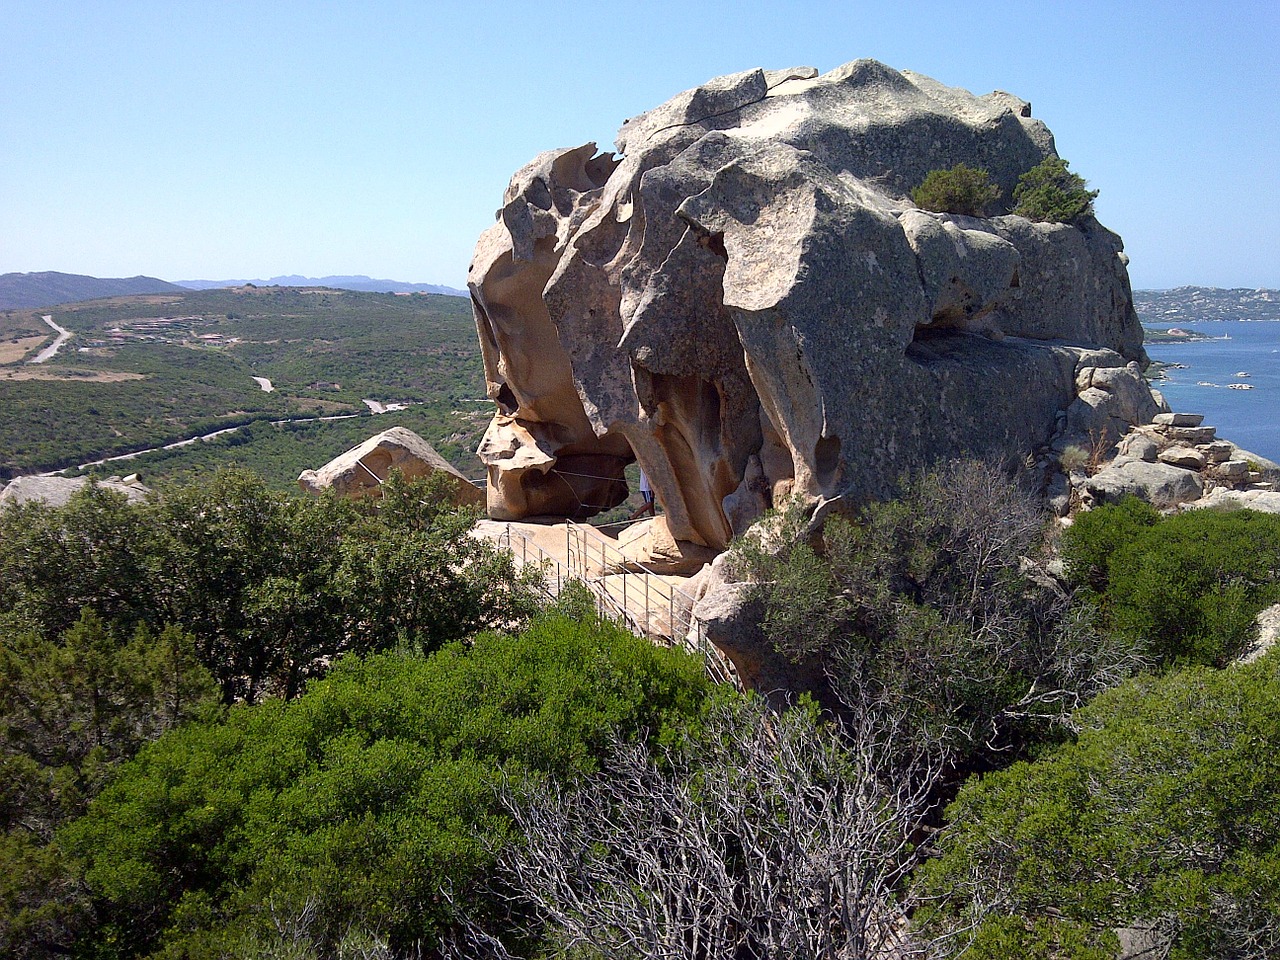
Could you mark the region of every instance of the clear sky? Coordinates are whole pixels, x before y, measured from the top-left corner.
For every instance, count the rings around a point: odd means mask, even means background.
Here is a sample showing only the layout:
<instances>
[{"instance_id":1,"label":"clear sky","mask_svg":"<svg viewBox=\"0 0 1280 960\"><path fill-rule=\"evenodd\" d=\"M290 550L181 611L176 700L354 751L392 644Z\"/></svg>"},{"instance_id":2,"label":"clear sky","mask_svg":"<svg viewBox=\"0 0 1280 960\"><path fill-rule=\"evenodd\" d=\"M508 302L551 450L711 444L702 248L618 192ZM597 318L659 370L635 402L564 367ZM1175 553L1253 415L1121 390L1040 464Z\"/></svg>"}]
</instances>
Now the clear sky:
<instances>
[{"instance_id":1,"label":"clear sky","mask_svg":"<svg viewBox=\"0 0 1280 960\"><path fill-rule=\"evenodd\" d=\"M1059 152L1099 190L1098 218L1125 238L1134 286L1280 286L1280 123L1280 4L1276 0L1028 3L817 0L642 2L304 0L0 0L0 272L51 270L105 276L155 275L169 280L352 274L463 286L473 243L492 218L510 175L541 150L594 140L607 149L621 121L711 77L754 67L816 66L823 72L861 56L981 93L1003 88L1027 100L1055 134Z\"/></svg>"}]
</instances>

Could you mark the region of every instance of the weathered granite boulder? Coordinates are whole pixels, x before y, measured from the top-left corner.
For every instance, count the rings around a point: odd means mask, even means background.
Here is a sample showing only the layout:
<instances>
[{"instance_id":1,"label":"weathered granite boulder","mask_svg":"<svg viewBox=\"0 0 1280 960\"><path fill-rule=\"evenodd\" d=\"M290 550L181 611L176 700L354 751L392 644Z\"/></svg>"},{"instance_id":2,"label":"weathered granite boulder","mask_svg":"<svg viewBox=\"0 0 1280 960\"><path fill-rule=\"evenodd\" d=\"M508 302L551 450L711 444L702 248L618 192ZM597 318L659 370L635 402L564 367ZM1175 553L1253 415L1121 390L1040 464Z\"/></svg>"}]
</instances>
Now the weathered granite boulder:
<instances>
[{"instance_id":1,"label":"weathered granite boulder","mask_svg":"<svg viewBox=\"0 0 1280 960\"><path fill-rule=\"evenodd\" d=\"M1207 462L1206 454L1198 449L1181 445L1174 445L1158 453L1158 459L1162 462L1185 469L1200 470L1204 468Z\"/></svg>"},{"instance_id":2,"label":"weathered granite boulder","mask_svg":"<svg viewBox=\"0 0 1280 960\"><path fill-rule=\"evenodd\" d=\"M1280 604L1275 604L1259 613L1255 620L1257 632L1257 639L1252 648L1241 658L1242 662L1251 662L1259 658L1273 647L1280 639Z\"/></svg>"},{"instance_id":3,"label":"weathered granite boulder","mask_svg":"<svg viewBox=\"0 0 1280 960\"><path fill-rule=\"evenodd\" d=\"M1241 509L1246 508L1260 512L1280 514L1280 492L1256 489L1240 490L1224 487L1218 487L1205 496L1188 504L1189 508L1232 509Z\"/></svg>"},{"instance_id":4,"label":"weathered granite boulder","mask_svg":"<svg viewBox=\"0 0 1280 960\"><path fill-rule=\"evenodd\" d=\"M380 496L380 486L394 470L399 470L408 480L431 474L446 476L451 497L456 505L478 505L484 502L484 494L435 450L426 440L407 428L395 427L374 436L337 457L317 470L306 470L297 478L302 491L318 495L330 488L343 497Z\"/></svg>"},{"instance_id":5,"label":"weathered granite boulder","mask_svg":"<svg viewBox=\"0 0 1280 960\"><path fill-rule=\"evenodd\" d=\"M731 553L718 556L705 570L698 585L692 614L704 635L730 659L740 680L746 688L756 691L781 708L790 705L799 691L808 691L819 701L834 705L828 681L818 660L796 663L779 653L762 628L764 613L762 602L753 598L750 585L736 580L731 570Z\"/></svg>"},{"instance_id":6,"label":"weathered granite boulder","mask_svg":"<svg viewBox=\"0 0 1280 960\"><path fill-rule=\"evenodd\" d=\"M1197 472L1162 462L1151 462L1117 457L1112 463L1087 480L1082 487L1089 506L1116 502L1131 494L1160 507L1170 507L1200 499L1204 488L1203 481Z\"/></svg>"},{"instance_id":7,"label":"weathered granite boulder","mask_svg":"<svg viewBox=\"0 0 1280 960\"><path fill-rule=\"evenodd\" d=\"M51 507L64 506L74 494L88 486L92 481L89 477L23 476L14 479L0 490L0 507L40 501ZM124 478L116 477L95 481L99 487L124 495L131 502L142 502L151 491L139 481L136 474Z\"/></svg>"},{"instance_id":8,"label":"weathered granite boulder","mask_svg":"<svg viewBox=\"0 0 1280 960\"><path fill-rule=\"evenodd\" d=\"M1153 462L1158 458L1159 448L1157 442L1136 430L1125 435L1117 446L1119 455L1149 462Z\"/></svg>"},{"instance_id":9,"label":"weathered granite boulder","mask_svg":"<svg viewBox=\"0 0 1280 960\"><path fill-rule=\"evenodd\" d=\"M696 573L719 554L710 548L674 538L671 534L664 516L658 516L632 525L620 535L618 548L624 559L618 564L619 570L646 571L661 574L684 575Z\"/></svg>"},{"instance_id":10,"label":"weathered granite boulder","mask_svg":"<svg viewBox=\"0 0 1280 960\"><path fill-rule=\"evenodd\" d=\"M503 520L545 513L584 516L624 499L623 468L634 459L648 473L673 539L718 549L784 495L848 502L886 494L903 471L952 455L1016 455L1051 440L1087 368L1088 422L1108 430L1159 411L1139 372L1145 361L1120 239L1090 218L1077 226L1035 223L1008 214L1017 177L1054 151L1052 136L1023 100L1002 92L979 96L862 59L820 76L811 68L748 71L711 81L625 123L616 139L621 156L597 153L594 144L545 152L513 176L496 223L479 238L468 278L491 397L499 409L478 451L489 474L488 513ZM993 219L979 219L920 211L908 197L928 172L960 162L986 168L1001 191Z\"/></svg>"}]
</instances>

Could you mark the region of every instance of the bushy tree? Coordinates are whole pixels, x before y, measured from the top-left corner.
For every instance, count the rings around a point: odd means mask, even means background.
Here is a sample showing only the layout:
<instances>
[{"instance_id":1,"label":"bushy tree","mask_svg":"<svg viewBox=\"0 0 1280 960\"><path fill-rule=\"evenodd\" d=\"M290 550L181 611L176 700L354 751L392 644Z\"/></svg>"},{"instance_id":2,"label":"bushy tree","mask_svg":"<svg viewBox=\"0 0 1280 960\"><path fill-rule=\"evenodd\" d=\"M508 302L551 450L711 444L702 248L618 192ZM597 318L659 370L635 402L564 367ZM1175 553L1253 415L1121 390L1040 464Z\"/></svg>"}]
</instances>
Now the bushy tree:
<instances>
[{"instance_id":1,"label":"bushy tree","mask_svg":"<svg viewBox=\"0 0 1280 960\"><path fill-rule=\"evenodd\" d=\"M966 783L948 814L952 822L941 843L942 856L922 874L920 892L947 904L928 917L928 925L958 929L978 923L975 947L966 956L1070 959L1115 956L1114 927L1149 927L1175 960L1209 957L1271 957L1280 952L1280 775L1275 758L1280 746L1280 657L1272 653L1251 664L1224 670L1197 668L1159 678L1143 677L1101 696L1080 713L1080 738L1038 759ZM969 880L984 878L976 892Z\"/></svg>"},{"instance_id":2,"label":"bushy tree","mask_svg":"<svg viewBox=\"0 0 1280 960\"><path fill-rule=\"evenodd\" d=\"M0 512L0 595L5 608L47 639L56 639L88 608L113 629L128 633L141 622L157 633L176 623L193 637L201 660L220 683L226 703L272 694L291 697L343 652L378 650L401 644L431 649L495 625L519 626L534 611L533 570L520 576L510 556L468 535L476 513L454 507L441 479L389 480L379 501L357 505L336 497L290 497L271 491L263 479L247 471L223 469L202 483L175 487L141 506L94 485L76 494L65 507L37 504Z\"/></svg>"},{"instance_id":3,"label":"bushy tree","mask_svg":"<svg viewBox=\"0 0 1280 960\"><path fill-rule=\"evenodd\" d=\"M80 619L82 608L91 608L101 619L129 633L137 624L148 620L155 604L147 564L152 532L144 511L129 505L123 494L93 485L75 494L66 505L54 509L39 501L7 506L0 512L0 610L17 615L48 639L60 636Z\"/></svg>"},{"instance_id":4,"label":"bushy tree","mask_svg":"<svg viewBox=\"0 0 1280 960\"><path fill-rule=\"evenodd\" d=\"M0 622L0 955L27 958L62 956L91 920L90 900L74 866L53 838L57 827L81 813L106 783L118 763L131 757L145 744L191 718L214 716L218 688L196 657L191 637L172 626L155 635L142 623L130 635L120 636L88 609L61 637L51 641L9 619Z\"/></svg>"},{"instance_id":5,"label":"bushy tree","mask_svg":"<svg viewBox=\"0 0 1280 960\"><path fill-rule=\"evenodd\" d=\"M403 953L420 940L430 942L448 926L453 909L440 892L447 889L476 910L502 913L502 903L477 901L473 892L511 826L495 800L498 784L546 776L569 780L594 769L614 737L640 743L696 716L711 688L697 659L657 647L607 624L550 613L517 638L487 633L470 645L453 644L425 658L403 651L347 658L295 700L236 706L225 722L191 724L163 738L126 765L85 816L62 831L61 842L80 859L104 923L95 936L125 945L124 957L165 949L216 954L227 944L270 933L273 916L313 913L308 935L327 952L351 929L363 929Z\"/></svg>"},{"instance_id":6,"label":"bushy tree","mask_svg":"<svg viewBox=\"0 0 1280 960\"><path fill-rule=\"evenodd\" d=\"M1093 201L1100 191L1087 189L1087 180L1068 170L1068 162L1057 156L1051 156L1020 176L1014 192L1015 207L1014 214L1036 221L1067 223L1075 223L1093 214Z\"/></svg>"},{"instance_id":7,"label":"bushy tree","mask_svg":"<svg viewBox=\"0 0 1280 960\"><path fill-rule=\"evenodd\" d=\"M930 171L921 184L912 191L912 200L918 206L927 210L978 217L985 216L986 207L1000 198L1000 190L990 179L989 173L984 169L970 167L962 162L948 169Z\"/></svg>"}]
</instances>

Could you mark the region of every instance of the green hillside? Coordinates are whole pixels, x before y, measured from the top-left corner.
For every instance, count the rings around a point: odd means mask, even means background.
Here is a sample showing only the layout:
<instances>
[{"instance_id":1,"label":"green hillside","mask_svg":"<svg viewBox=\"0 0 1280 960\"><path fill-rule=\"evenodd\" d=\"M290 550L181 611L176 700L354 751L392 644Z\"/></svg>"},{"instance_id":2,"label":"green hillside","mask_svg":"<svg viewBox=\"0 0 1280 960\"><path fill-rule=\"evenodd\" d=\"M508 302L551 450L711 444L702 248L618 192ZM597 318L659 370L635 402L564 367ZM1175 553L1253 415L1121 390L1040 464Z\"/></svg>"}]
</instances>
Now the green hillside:
<instances>
[{"instance_id":1,"label":"green hillside","mask_svg":"<svg viewBox=\"0 0 1280 960\"><path fill-rule=\"evenodd\" d=\"M370 414L365 401L407 405L403 414L373 420L316 422L300 433L278 427L279 436L307 437L296 453L303 466L315 466L368 435L400 421L446 447L461 466L474 466L463 441L474 447L482 404L467 403L484 397L481 362L468 302L460 298L425 294L395 295L313 288L250 287L117 298L0 314L0 477L70 467L248 423ZM257 449L292 477L261 466L274 482L292 482L296 462L282 463L276 434L260 429L185 451L151 455L129 467L168 464L160 473L188 471L233 445L238 461L258 468ZM53 336L42 315L75 334L63 350L45 365L28 363ZM266 393L254 377L268 379L275 389Z\"/></svg>"}]
</instances>

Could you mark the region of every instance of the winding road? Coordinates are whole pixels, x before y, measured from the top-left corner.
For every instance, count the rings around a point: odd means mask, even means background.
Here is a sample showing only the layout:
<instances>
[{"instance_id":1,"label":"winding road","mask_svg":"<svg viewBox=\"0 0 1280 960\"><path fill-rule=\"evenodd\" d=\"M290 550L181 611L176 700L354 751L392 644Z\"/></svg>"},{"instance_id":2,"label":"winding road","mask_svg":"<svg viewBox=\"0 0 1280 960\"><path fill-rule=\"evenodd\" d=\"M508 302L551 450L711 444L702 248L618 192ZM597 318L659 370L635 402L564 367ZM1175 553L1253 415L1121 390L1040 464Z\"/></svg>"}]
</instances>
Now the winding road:
<instances>
[{"instance_id":1,"label":"winding road","mask_svg":"<svg viewBox=\"0 0 1280 960\"><path fill-rule=\"evenodd\" d=\"M61 348L73 335L71 331L54 322L51 315L43 315L41 319L59 335L54 342L39 352L32 360L27 361L31 364L38 364L46 362L55 356Z\"/></svg>"},{"instance_id":2,"label":"winding road","mask_svg":"<svg viewBox=\"0 0 1280 960\"><path fill-rule=\"evenodd\" d=\"M116 455L78 465L75 469L84 471L93 467L115 462L131 460L147 454L162 450L169 450L211 440L243 429L252 424L240 424L166 444L124 454ZM275 427L295 423L325 422L371 416L367 414L340 414L330 416L295 418L267 421ZM73 467L65 467L36 475L40 476L53 476L58 475ZM255 423L265 421L251 421Z\"/></svg>"}]
</instances>

